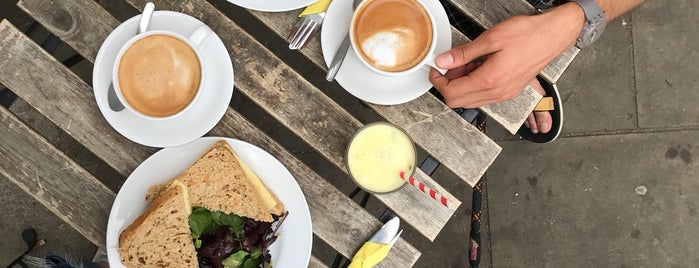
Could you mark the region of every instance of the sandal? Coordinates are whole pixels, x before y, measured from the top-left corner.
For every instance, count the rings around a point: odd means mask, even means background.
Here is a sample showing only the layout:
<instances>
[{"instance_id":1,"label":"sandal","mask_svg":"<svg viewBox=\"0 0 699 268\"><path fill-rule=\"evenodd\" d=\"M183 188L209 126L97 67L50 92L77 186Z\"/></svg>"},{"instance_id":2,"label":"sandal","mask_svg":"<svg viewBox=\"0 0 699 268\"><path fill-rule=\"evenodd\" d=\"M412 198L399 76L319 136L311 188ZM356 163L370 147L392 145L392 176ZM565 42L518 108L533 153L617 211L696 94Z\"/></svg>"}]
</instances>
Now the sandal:
<instances>
[{"instance_id":1,"label":"sandal","mask_svg":"<svg viewBox=\"0 0 699 268\"><path fill-rule=\"evenodd\" d=\"M521 126L517 133L523 139L536 143L548 143L553 141L560 135L563 123L563 112L561 99L556 84L551 84L539 77L537 77L546 94L546 95L533 110L535 111L549 111L552 118L552 125L551 130L547 133L532 133L529 128L524 125Z\"/></svg>"}]
</instances>

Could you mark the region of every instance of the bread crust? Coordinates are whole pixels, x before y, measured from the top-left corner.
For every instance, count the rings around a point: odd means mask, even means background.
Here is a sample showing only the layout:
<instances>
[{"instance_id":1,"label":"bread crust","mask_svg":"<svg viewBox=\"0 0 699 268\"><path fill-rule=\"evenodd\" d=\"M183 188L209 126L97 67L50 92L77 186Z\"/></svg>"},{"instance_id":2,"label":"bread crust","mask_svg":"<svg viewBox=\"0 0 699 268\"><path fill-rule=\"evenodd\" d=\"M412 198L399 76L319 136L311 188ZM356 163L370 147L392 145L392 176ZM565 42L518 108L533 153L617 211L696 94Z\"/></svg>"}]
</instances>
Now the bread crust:
<instances>
[{"instance_id":1,"label":"bread crust","mask_svg":"<svg viewBox=\"0 0 699 268\"><path fill-rule=\"evenodd\" d=\"M119 253L123 264L128 267L198 267L197 254L191 238L191 232L189 228L188 218L191 213L191 206L188 201L187 187L179 181L173 181L160 196L151 202L144 212L119 235Z\"/></svg>"}]
</instances>

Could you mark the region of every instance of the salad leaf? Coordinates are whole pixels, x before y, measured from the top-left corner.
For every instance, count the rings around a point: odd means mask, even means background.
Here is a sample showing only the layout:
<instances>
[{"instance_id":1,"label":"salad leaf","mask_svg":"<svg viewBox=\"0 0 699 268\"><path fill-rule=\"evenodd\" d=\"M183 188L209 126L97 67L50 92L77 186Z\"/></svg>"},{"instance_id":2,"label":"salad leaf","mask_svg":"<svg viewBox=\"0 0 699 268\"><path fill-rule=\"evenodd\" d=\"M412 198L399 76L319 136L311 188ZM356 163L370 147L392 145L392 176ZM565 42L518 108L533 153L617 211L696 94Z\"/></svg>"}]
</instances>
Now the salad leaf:
<instances>
[{"instance_id":1,"label":"salad leaf","mask_svg":"<svg viewBox=\"0 0 699 268\"><path fill-rule=\"evenodd\" d=\"M189 217L189 222L190 228L192 232L192 237L197 240L201 235L213 221L210 213L207 209L203 208L194 208L192 212Z\"/></svg>"},{"instance_id":2,"label":"salad leaf","mask_svg":"<svg viewBox=\"0 0 699 268\"><path fill-rule=\"evenodd\" d=\"M250 253L250 258L258 258L262 253L262 252L261 248L256 248L251 252Z\"/></svg>"},{"instance_id":3,"label":"salad leaf","mask_svg":"<svg viewBox=\"0 0 699 268\"><path fill-rule=\"evenodd\" d=\"M239 235L243 228L243 222L244 222L243 218L237 215L232 213L230 214L226 214L220 211L215 211L211 213L213 219L215 223L221 226L228 226L234 234Z\"/></svg>"},{"instance_id":4,"label":"salad leaf","mask_svg":"<svg viewBox=\"0 0 699 268\"><path fill-rule=\"evenodd\" d=\"M233 214L227 214L220 211L210 211L204 208L197 207L192 210L189 220L193 240L197 251L199 266L207 268L247 268L270 267L271 258L268 248L277 238L272 227L272 223L260 222ZM273 216L275 221L279 220L279 225L287 214L280 217Z\"/></svg>"},{"instance_id":5,"label":"salad leaf","mask_svg":"<svg viewBox=\"0 0 699 268\"><path fill-rule=\"evenodd\" d=\"M246 259L242 266L242 268L255 268L259 267L260 261L258 258L250 258Z\"/></svg>"},{"instance_id":6,"label":"salad leaf","mask_svg":"<svg viewBox=\"0 0 699 268\"><path fill-rule=\"evenodd\" d=\"M244 265L245 257L249 254L243 250L239 250L221 261L225 268L238 268Z\"/></svg>"}]
</instances>

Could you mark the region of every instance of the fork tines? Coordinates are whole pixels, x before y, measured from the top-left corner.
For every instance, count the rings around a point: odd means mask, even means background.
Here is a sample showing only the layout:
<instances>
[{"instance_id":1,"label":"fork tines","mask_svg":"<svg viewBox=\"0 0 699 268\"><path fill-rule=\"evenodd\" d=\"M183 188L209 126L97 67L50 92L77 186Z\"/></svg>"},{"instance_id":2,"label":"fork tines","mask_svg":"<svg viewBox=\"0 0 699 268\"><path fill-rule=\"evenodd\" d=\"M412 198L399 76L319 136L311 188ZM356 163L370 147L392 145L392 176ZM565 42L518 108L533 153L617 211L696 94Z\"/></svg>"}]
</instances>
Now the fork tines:
<instances>
[{"instance_id":1,"label":"fork tines","mask_svg":"<svg viewBox=\"0 0 699 268\"><path fill-rule=\"evenodd\" d=\"M320 24L315 21L309 16L303 18L301 23L298 27L293 36L289 42L289 49L295 50L299 49L303 47L319 25Z\"/></svg>"}]
</instances>

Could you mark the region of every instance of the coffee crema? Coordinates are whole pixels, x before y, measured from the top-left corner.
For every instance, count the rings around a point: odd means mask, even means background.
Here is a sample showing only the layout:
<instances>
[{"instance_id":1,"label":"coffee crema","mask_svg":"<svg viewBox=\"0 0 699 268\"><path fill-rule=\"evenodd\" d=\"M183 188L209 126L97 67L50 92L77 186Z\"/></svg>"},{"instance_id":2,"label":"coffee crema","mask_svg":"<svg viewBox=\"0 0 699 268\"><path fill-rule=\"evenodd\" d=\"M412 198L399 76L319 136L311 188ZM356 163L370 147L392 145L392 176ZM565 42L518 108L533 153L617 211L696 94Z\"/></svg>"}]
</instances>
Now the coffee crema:
<instances>
[{"instance_id":1,"label":"coffee crema","mask_svg":"<svg viewBox=\"0 0 699 268\"><path fill-rule=\"evenodd\" d=\"M201 80L201 65L195 52L188 44L177 38L163 34L154 34L143 38L133 43L124 53L119 64L118 73L119 87L122 95L131 107L143 114L155 117L164 117L176 114L188 106L194 99L199 89Z\"/></svg>"},{"instance_id":2,"label":"coffee crema","mask_svg":"<svg viewBox=\"0 0 699 268\"><path fill-rule=\"evenodd\" d=\"M431 48L433 32L431 20L421 4L413 0L368 0L356 13L353 28L354 41L359 47L358 53L368 63L378 69L389 72L398 72L408 70L422 61Z\"/></svg>"}]
</instances>

